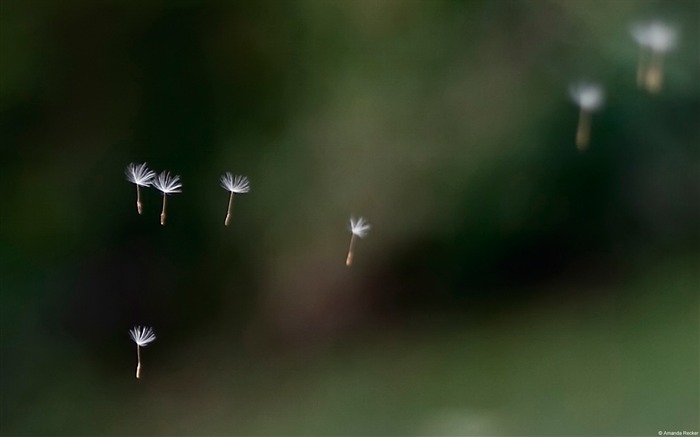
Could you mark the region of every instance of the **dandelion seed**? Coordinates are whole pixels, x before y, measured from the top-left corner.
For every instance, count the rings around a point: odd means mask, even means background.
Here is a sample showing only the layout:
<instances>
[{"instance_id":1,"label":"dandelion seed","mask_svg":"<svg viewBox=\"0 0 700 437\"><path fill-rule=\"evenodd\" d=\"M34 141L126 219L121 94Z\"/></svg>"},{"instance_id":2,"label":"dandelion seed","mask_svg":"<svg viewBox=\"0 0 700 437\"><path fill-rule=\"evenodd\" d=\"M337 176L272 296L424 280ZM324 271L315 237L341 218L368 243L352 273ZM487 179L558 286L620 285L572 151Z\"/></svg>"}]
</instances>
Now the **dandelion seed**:
<instances>
[{"instance_id":1,"label":"dandelion seed","mask_svg":"<svg viewBox=\"0 0 700 437\"><path fill-rule=\"evenodd\" d=\"M169 172L165 171L160 173L153 182L154 187L163 193L163 204L160 219L160 224L164 226L166 217L166 200L168 194L176 193L180 193L182 185L181 184L178 175L172 177Z\"/></svg>"},{"instance_id":2,"label":"dandelion seed","mask_svg":"<svg viewBox=\"0 0 700 437\"><path fill-rule=\"evenodd\" d=\"M137 357L136 378L139 379L141 371L141 361L140 348L146 346L157 338L154 333L152 328L146 327L135 326L133 329L129 330L130 338L136 343L137 347Z\"/></svg>"},{"instance_id":3,"label":"dandelion seed","mask_svg":"<svg viewBox=\"0 0 700 437\"><path fill-rule=\"evenodd\" d=\"M639 86L646 88L649 92L656 93L661 89L663 82L663 65L664 55L676 46L678 33L675 27L659 21L653 21L648 23L634 25L631 29L632 36L640 47L640 57L637 72L637 82Z\"/></svg>"},{"instance_id":4,"label":"dandelion seed","mask_svg":"<svg viewBox=\"0 0 700 437\"><path fill-rule=\"evenodd\" d=\"M576 136L576 143L577 147L580 151L584 151L588 146L590 136L591 114L602 106L604 99L604 91L600 85L588 83L580 83L570 87L570 96L579 107L580 111Z\"/></svg>"},{"instance_id":5,"label":"dandelion seed","mask_svg":"<svg viewBox=\"0 0 700 437\"><path fill-rule=\"evenodd\" d=\"M220 179L221 185L223 188L230 192L226 217L225 218L225 226L229 225L231 215L231 211L234 194L241 194L248 193L250 190L249 180L244 176L237 175L234 177L230 172L226 172Z\"/></svg>"},{"instance_id":6,"label":"dandelion seed","mask_svg":"<svg viewBox=\"0 0 700 437\"><path fill-rule=\"evenodd\" d=\"M140 164L130 163L126 168L125 173L128 181L136 185L137 199L137 211L140 216L142 213L142 206L140 196L140 187L149 187L152 183L156 173L148 169L145 163Z\"/></svg>"},{"instance_id":7,"label":"dandelion seed","mask_svg":"<svg viewBox=\"0 0 700 437\"><path fill-rule=\"evenodd\" d=\"M352 266L354 245L356 237L364 238L368 232L371 226L367 223L363 217L359 217L356 221L352 216L350 219L349 229L352 234L349 247L348 253L346 259L346 266Z\"/></svg>"}]
</instances>

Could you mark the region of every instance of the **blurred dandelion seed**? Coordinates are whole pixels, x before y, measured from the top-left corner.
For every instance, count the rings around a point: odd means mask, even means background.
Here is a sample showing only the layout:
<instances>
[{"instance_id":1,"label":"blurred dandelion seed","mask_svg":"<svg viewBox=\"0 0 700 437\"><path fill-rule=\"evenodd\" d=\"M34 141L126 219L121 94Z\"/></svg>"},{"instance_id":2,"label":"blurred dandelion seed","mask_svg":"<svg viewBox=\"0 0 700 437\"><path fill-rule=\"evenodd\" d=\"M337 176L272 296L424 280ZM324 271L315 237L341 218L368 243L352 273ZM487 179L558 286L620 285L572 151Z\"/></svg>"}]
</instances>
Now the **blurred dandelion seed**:
<instances>
[{"instance_id":1,"label":"blurred dandelion seed","mask_svg":"<svg viewBox=\"0 0 700 437\"><path fill-rule=\"evenodd\" d=\"M367 223L363 217L359 217L356 221L352 216L350 219L349 231L350 230L352 234L349 247L348 253L346 259L346 266L352 266L354 245L356 237L363 238L365 237L371 226Z\"/></svg>"},{"instance_id":2,"label":"blurred dandelion seed","mask_svg":"<svg viewBox=\"0 0 700 437\"><path fill-rule=\"evenodd\" d=\"M180 176L179 175L171 176L169 172L165 171L160 173L153 182L154 187L163 193L163 204L160 219L160 224L164 226L166 217L166 200L168 194L176 193L180 193L182 185L179 180Z\"/></svg>"},{"instance_id":3,"label":"blurred dandelion seed","mask_svg":"<svg viewBox=\"0 0 700 437\"><path fill-rule=\"evenodd\" d=\"M591 114L602 106L604 99L604 91L600 85L589 83L578 83L570 87L569 91L571 97L580 109L579 117L576 135L576 142L577 148L581 151L586 151L590 140L591 120Z\"/></svg>"},{"instance_id":4,"label":"blurred dandelion seed","mask_svg":"<svg viewBox=\"0 0 700 437\"><path fill-rule=\"evenodd\" d=\"M136 185L137 199L137 211L140 216L142 213L142 206L140 196L140 187L150 187L155 176L155 172L148 169L146 163L139 164L131 163L126 167L125 173L128 181Z\"/></svg>"},{"instance_id":5,"label":"blurred dandelion seed","mask_svg":"<svg viewBox=\"0 0 700 437\"><path fill-rule=\"evenodd\" d=\"M644 24L637 24L631 27L631 35L640 47L640 55L637 73L637 82L640 87L646 88L648 92L655 93L661 90L663 82L663 63L665 54L675 47L677 41L678 33L676 28L668 24L658 21L654 21Z\"/></svg>"},{"instance_id":6,"label":"blurred dandelion seed","mask_svg":"<svg viewBox=\"0 0 700 437\"><path fill-rule=\"evenodd\" d=\"M140 348L146 346L157 338L154 333L152 328L146 327L135 326L133 329L129 330L130 338L136 343L137 347L137 357L136 378L139 379L141 371L141 361Z\"/></svg>"},{"instance_id":7,"label":"blurred dandelion seed","mask_svg":"<svg viewBox=\"0 0 700 437\"><path fill-rule=\"evenodd\" d=\"M225 189L230 192L227 211L224 224L228 227L231 216L231 211L234 194L241 194L248 193L250 190L249 180L244 176L237 175L234 177L229 171L220 177L221 186Z\"/></svg>"}]
</instances>

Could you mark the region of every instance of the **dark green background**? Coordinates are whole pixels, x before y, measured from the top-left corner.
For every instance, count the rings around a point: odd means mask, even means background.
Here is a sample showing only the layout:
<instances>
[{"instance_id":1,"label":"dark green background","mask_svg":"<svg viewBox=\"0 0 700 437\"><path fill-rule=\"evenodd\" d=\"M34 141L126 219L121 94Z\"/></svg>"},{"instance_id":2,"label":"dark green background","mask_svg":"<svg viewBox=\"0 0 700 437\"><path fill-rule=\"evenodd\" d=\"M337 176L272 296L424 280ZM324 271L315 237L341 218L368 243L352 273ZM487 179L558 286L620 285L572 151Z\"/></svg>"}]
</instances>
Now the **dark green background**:
<instances>
[{"instance_id":1,"label":"dark green background","mask_svg":"<svg viewBox=\"0 0 700 437\"><path fill-rule=\"evenodd\" d=\"M5 1L0 2L1 282L1 433L7 435L656 435L659 430L699 430L700 54L700 3L693 1L349 1ZM629 33L631 24L652 18L666 19L680 28L679 46L666 57L664 90L653 96L635 86L638 49ZM183 192L169 198L168 224L159 226L160 196L152 188L144 193L145 214L136 214L134 188L122 174L128 162L142 162L182 176ZM566 89L579 78L599 81L607 91L605 106L593 116L591 148L580 154L573 143L578 113ZM231 227L223 227L227 198L217 181L225 170L249 176L253 191L235 200ZM134 379L135 349L126 332L135 324L153 326L159 339L143 351L143 379ZM353 268L344 266L350 214L365 216L373 226L367 238L357 243Z\"/></svg>"}]
</instances>

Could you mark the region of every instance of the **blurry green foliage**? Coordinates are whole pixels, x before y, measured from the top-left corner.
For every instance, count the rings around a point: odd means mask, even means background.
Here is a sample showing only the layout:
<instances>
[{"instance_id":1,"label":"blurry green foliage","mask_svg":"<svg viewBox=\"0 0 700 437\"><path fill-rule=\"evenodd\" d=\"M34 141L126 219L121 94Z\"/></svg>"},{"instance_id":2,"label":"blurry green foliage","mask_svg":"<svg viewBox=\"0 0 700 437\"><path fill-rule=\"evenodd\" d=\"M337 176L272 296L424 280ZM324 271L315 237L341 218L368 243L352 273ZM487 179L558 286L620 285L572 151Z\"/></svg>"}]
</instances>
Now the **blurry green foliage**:
<instances>
[{"instance_id":1,"label":"blurry green foliage","mask_svg":"<svg viewBox=\"0 0 700 437\"><path fill-rule=\"evenodd\" d=\"M104 1L11 1L0 4L0 260L2 367L0 424L3 435L190 434L366 434L649 435L663 429L698 429L698 266L700 175L700 5L695 1L570 0L510 1ZM638 50L629 33L631 23L652 18L665 19L679 26L680 44L665 60L665 84L659 95L649 95L634 84ZM167 227L158 226L159 196L153 189L144 193L145 215L135 214L133 187L123 179L126 164L145 161L152 167L182 175L183 193L171 197ZM593 118L591 147L583 155L573 146L577 113L566 92L570 83L583 78L599 81L607 89L606 104ZM153 325L160 338L145 351L143 381L133 381L133 349L126 332L134 324ZM252 192L236 200L231 227L223 228L227 196L217 183L224 170L250 176ZM368 238L359 242L352 270L343 265L349 237L345 224L351 214L366 216L373 226Z\"/></svg>"}]
</instances>

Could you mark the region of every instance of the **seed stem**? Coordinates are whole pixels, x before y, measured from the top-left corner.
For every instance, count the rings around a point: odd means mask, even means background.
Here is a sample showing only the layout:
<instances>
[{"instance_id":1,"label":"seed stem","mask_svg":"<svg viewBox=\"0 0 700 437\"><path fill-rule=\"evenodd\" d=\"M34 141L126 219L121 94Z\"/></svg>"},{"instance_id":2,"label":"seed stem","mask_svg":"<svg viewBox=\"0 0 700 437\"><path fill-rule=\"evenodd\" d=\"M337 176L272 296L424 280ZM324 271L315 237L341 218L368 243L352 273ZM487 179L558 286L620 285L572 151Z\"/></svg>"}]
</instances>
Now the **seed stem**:
<instances>
[{"instance_id":1,"label":"seed stem","mask_svg":"<svg viewBox=\"0 0 700 437\"><path fill-rule=\"evenodd\" d=\"M654 93L660 91L663 83L663 57L661 53L656 52L652 52L650 57L649 66L646 72L646 87L649 92Z\"/></svg>"},{"instance_id":2,"label":"seed stem","mask_svg":"<svg viewBox=\"0 0 700 437\"><path fill-rule=\"evenodd\" d=\"M142 213L142 206L140 196L140 188L138 184L136 184L137 198L137 210L139 215L143 214Z\"/></svg>"},{"instance_id":3,"label":"seed stem","mask_svg":"<svg viewBox=\"0 0 700 437\"><path fill-rule=\"evenodd\" d=\"M165 225L166 213L166 204L167 196L164 192L163 197L163 202L162 211L160 217L160 223L161 225Z\"/></svg>"},{"instance_id":4,"label":"seed stem","mask_svg":"<svg viewBox=\"0 0 700 437\"><path fill-rule=\"evenodd\" d=\"M579 118L576 136L576 144L579 151L585 151L588 147L590 136L591 114L587 109L581 108Z\"/></svg>"},{"instance_id":5,"label":"seed stem","mask_svg":"<svg viewBox=\"0 0 700 437\"><path fill-rule=\"evenodd\" d=\"M138 379L140 379L141 367L140 347L137 343L137 358L136 377Z\"/></svg>"},{"instance_id":6,"label":"seed stem","mask_svg":"<svg viewBox=\"0 0 700 437\"><path fill-rule=\"evenodd\" d=\"M356 235L353 233L351 237L348 253L346 259L346 266L349 266L348 267L352 265L353 257L353 252Z\"/></svg>"},{"instance_id":7,"label":"seed stem","mask_svg":"<svg viewBox=\"0 0 700 437\"><path fill-rule=\"evenodd\" d=\"M228 226L230 221L232 204L234 195L233 191L231 191L228 203L227 214L225 220L225 226Z\"/></svg>"}]
</instances>

